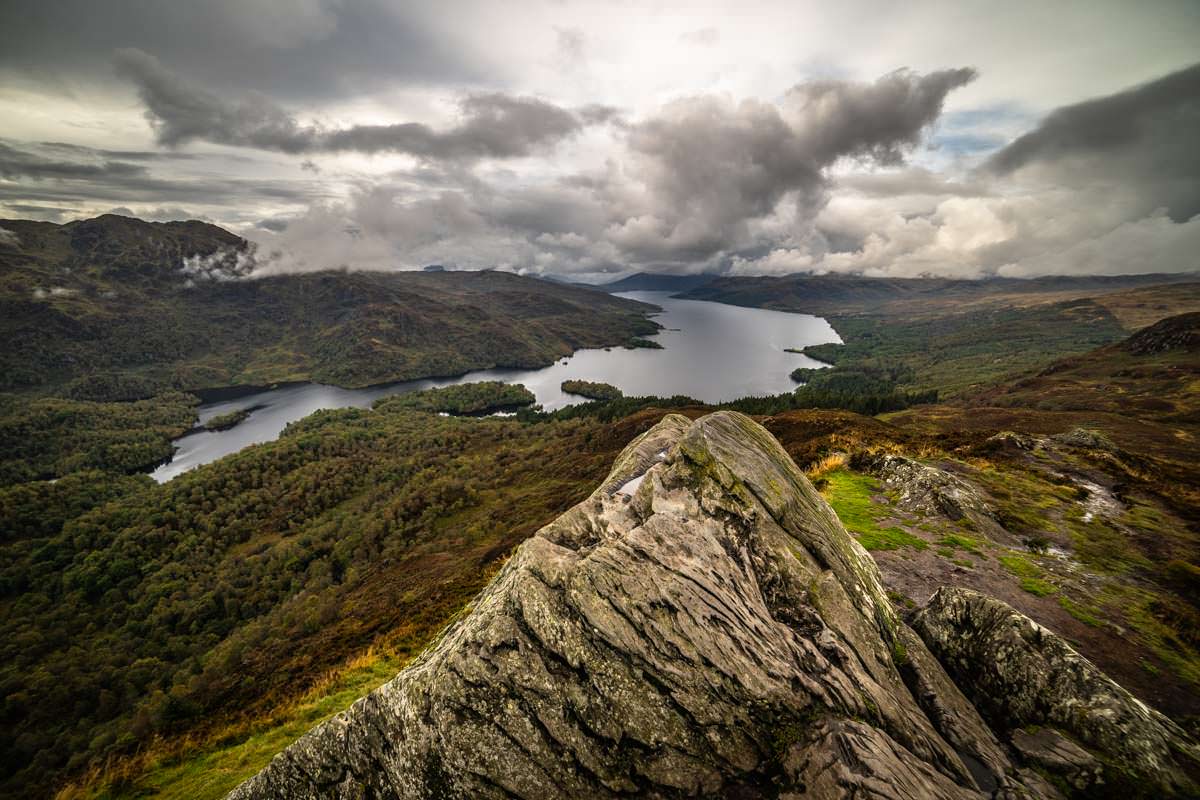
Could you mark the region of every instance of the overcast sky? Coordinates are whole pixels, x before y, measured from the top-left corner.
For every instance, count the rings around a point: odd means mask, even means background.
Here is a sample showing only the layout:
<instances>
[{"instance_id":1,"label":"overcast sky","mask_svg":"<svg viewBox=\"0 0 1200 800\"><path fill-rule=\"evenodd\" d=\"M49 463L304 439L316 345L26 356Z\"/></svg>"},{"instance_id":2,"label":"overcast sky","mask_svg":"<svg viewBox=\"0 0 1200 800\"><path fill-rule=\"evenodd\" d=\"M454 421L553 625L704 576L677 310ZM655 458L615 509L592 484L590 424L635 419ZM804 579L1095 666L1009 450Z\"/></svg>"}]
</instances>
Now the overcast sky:
<instances>
[{"instance_id":1,"label":"overcast sky","mask_svg":"<svg viewBox=\"0 0 1200 800\"><path fill-rule=\"evenodd\" d=\"M299 0L8 0L0 5L0 217L65 221L111 211L157 220L199 218L216 222L260 243L261 269L495 267L597 280L637 270L769 274L800 271L962 276L1189 271L1200 267L1200 2L1049 2L667 2Z\"/></svg>"}]
</instances>

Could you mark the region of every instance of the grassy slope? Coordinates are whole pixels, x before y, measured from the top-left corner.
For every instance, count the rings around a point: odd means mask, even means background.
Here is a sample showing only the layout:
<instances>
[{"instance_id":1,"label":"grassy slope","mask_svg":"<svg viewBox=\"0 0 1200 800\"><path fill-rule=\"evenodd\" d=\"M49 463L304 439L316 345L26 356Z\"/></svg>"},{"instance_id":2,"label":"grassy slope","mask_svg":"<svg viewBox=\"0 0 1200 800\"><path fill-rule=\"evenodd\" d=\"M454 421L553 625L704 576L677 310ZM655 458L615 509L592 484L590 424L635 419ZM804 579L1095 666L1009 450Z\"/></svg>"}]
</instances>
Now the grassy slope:
<instances>
[{"instance_id":1,"label":"grassy slope","mask_svg":"<svg viewBox=\"0 0 1200 800\"><path fill-rule=\"evenodd\" d=\"M495 272L391 273L315 273L248 280L215 280L186 275L180 266L190 254L228 263L231 271L247 244L221 229L201 223L153 224L111 215L61 226L3 221L21 240L20 246L0 245L0 334L9 345L0 354L0 388L65 391L81 399L119 399L148 396L166 388L190 389L308 379L350 386L452 374L496 366L530 367L547 365L578 348L627 343L658 329L645 315L652 307L591 290Z\"/></svg>"},{"instance_id":2,"label":"grassy slope","mask_svg":"<svg viewBox=\"0 0 1200 800\"><path fill-rule=\"evenodd\" d=\"M1026 592L1024 610L1059 630L1069 630L1087 654L1126 684L1171 713L1196 715L1200 684L1200 462L1194 457L1200 430L1200 313L1166 318L1123 341L1053 363L1036 374L989 388L954 403L918 407L887 416L890 423L917 437L933 436L947 452L969 456L962 469L997 511L1021 552L1010 552L998 562ZM1041 436L1044 444L1033 450L998 446L989 438L1003 429ZM1069 555L1068 560L1038 552L1037 543L1050 543ZM997 594L997 582L980 587Z\"/></svg>"}]
</instances>

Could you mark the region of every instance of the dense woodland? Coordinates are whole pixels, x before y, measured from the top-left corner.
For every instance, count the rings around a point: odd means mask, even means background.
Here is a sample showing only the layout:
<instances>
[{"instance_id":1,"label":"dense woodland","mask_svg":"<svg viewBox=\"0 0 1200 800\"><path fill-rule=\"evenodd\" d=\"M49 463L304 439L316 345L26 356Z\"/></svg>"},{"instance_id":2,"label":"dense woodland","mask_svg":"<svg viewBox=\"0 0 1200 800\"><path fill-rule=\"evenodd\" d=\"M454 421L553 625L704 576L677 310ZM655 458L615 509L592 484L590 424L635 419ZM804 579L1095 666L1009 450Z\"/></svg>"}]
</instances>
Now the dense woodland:
<instances>
[{"instance_id":1,"label":"dense woodland","mask_svg":"<svg viewBox=\"0 0 1200 800\"><path fill-rule=\"evenodd\" d=\"M320 412L292 425L278 441L249 449L158 486L144 476L119 477L99 472L75 473L55 483L25 483L0 490L0 514L7 540L0 556L0 695L4 696L3 794L37 797L53 779L108 753L127 752L154 737L275 701L318 668L388 632L407 627L418 642L481 586L488 568L522 538L588 493L623 440L595 440L601 432L597 420L550 421L534 425L496 419L460 419L384 405L376 408Z\"/></svg>"},{"instance_id":2,"label":"dense woodland","mask_svg":"<svg viewBox=\"0 0 1200 800\"><path fill-rule=\"evenodd\" d=\"M96 468L125 473L147 470L170 458L173 451L170 441L190 429L196 419L195 406L200 402L196 397L171 391L151 399L125 403L81 401L58 398L0 395L0 485L43 478L52 478L78 471Z\"/></svg>"},{"instance_id":3,"label":"dense woodland","mask_svg":"<svg viewBox=\"0 0 1200 800\"><path fill-rule=\"evenodd\" d=\"M397 395L376 401L373 407L378 410L387 411L408 409L455 415L475 415L488 414L500 411L509 411L532 405L536 399L532 392L521 385L493 381L454 385L438 389Z\"/></svg>"}]
</instances>

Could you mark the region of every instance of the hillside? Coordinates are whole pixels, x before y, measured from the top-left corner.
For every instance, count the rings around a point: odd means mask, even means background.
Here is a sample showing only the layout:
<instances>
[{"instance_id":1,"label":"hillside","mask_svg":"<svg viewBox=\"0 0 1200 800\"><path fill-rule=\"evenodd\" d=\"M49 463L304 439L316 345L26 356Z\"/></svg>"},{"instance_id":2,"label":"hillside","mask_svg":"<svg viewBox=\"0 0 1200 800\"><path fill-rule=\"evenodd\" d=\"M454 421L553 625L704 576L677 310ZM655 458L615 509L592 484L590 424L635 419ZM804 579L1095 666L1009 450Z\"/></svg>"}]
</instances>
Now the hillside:
<instances>
[{"instance_id":1,"label":"hillside","mask_svg":"<svg viewBox=\"0 0 1200 800\"><path fill-rule=\"evenodd\" d=\"M1200 273L1160 274L1109 276L1052 276L1026 279L996 278L978 280L939 278L876 278L845 275L815 275L799 274L777 277L726 277L710 281L683 294L689 299L710 300L748 306L820 315L883 314L939 314L947 311L986 306L1018 306L1093 297L1145 287L1197 282Z\"/></svg>"},{"instance_id":2,"label":"hillside","mask_svg":"<svg viewBox=\"0 0 1200 800\"><path fill-rule=\"evenodd\" d=\"M295 425L280 439L206 466L160 487L138 479L95 497L96 478L14 486L0 501L20 539L5 546L4 690L26 699L5 719L20 735L4 763L16 772L7 792L79 774L89 760L125 754L87 780L84 795L157 793L165 799L220 797L314 724L395 675L479 590L513 547L595 489L624 444L663 418L664 412L627 399L522 419L455 419L397 407L323 412ZM789 411L761 419L876 562L895 614L909 614L945 584L973 588L1000 599L1057 633L1140 698L1183 723L1200 714L1197 504L1177 488L1200 485L1195 470L1144 448L1132 453L1075 430L1095 413L1009 412L1003 420L943 404L919 407L886 421L838 411ZM100 705L108 717L74 718L63 710L75 697L99 697L114 681L124 689ZM698 418L710 409L684 405L677 410ZM63 630L67 639L45 637L45 630ZM153 673L131 668L147 658Z\"/></svg>"},{"instance_id":3,"label":"hillside","mask_svg":"<svg viewBox=\"0 0 1200 800\"><path fill-rule=\"evenodd\" d=\"M77 472L56 482L37 481L0 489L0 665L0 696L5 696L2 795L43 797L47 786L112 753L154 752L158 736L211 732L271 715L345 662L373 646L393 654L415 653L474 594L512 546L586 495L618 448L644 423L571 422L531 425L496 418L462 419L413 410L393 399L372 410L322 411L290 427L278 441L251 448L158 486L143 475L119 480L98 472Z\"/></svg>"},{"instance_id":4,"label":"hillside","mask_svg":"<svg viewBox=\"0 0 1200 800\"><path fill-rule=\"evenodd\" d=\"M651 273L637 273L620 279L599 285L595 288L611 293L638 291L656 291L685 292L698 289L716 280L716 276L709 274L679 275Z\"/></svg>"},{"instance_id":5,"label":"hillside","mask_svg":"<svg viewBox=\"0 0 1200 800\"><path fill-rule=\"evenodd\" d=\"M1200 761L1200 748L1180 727L1142 705L1059 638L996 600L961 589L942 589L908 625L892 607L873 561L770 434L743 415L721 412L694 421L670 415L625 449L591 495L523 543L464 615L420 659L344 714L314 729L230 795L233 800L278 800L362 794L408 798L446 797L803 796L819 798L896 796L942 800L1050 795L1047 778L1084 797L1095 787L1132 796L1187 796Z\"/></svg>"},{"instance_id":6,"label":"hillside","mask_svg":"<svg viewBox=\"0 0 1200 800\"><path fill-rule=\"evenodd\" d=\"M646 316L652 307L584 289L497 272L315 273L248 279L256 260L252 245L221 229L201 222L154 223L109 215L63 225L0 219L0 226L16 234L17 244L0 239L0 333L8 344L0 356L0 390L56 392L80 399L105 400L146 397L167 389L191 390L233 385L308 380L353 386L460 373L479 368L544 366L580 347L618 345L658 329Z\"/></svg>"},{"instance_id":7,"label":"hillside","mask_svg":"<svg viewBox=\"0 0 1200 800\"><path fill-rule=\"evenodd\" d=\"M1196 395L1200 372L1200 312L1168 317L1146 327L1124 340L1081 355L1055 362L1033 375L979 392L970 398L971 405L1067 411L1089 410L1123 414L1140 419L1169 423L1200 423L1200 410Z\"/></svg>"}]
</instances>

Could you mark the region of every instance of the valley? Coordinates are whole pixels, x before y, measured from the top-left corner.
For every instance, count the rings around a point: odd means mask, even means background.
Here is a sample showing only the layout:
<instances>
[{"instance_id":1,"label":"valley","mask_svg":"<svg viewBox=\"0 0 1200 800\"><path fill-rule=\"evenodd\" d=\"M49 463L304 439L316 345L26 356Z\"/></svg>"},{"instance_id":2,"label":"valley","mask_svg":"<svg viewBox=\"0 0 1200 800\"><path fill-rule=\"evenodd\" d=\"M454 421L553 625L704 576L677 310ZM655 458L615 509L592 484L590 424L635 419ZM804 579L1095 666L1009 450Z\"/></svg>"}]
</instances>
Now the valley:
<instances>
[{"instance_id":1,"label":"valley","mask_svg":"<svg viewBox=\"0 0 1200 800\"><path fill-rule=\"evenodd\" d=\"M601 486L626 445L670 415L696 421L719 410L749 414L773 438L877 565L891 615L910 620L942 585L980 590L1047 627L1137 696L1195 735L1199 706L1200 475L1196 468L1197 283L1068 278L1027 284L874 286L868 279L834 279L825 300L800 290L757 295L755 279L721 279L687 289L705 301L644 294L622 297L497 273L441 273L392 277L347 273L215 282L203 302L240 304L252 331L293 330L292 314L311 319L313 331L239 363L250 336L214 333L134 367L119 338L103 340L113 359L84 369L106 292L128 293L173 321L190 319L192 298L169 270L129 269L129 246L96 243L84 269L52 226L35 230L41 250L3 262L8 302L69 262L89 277L30 314L53 314L63 325L35 338L32 317L11 316L11 333L58 364L9 387L1 402L0 595L3 670L5 795L30 798L61 787L63 797L216 798L233 789L314 724L385 683L463 615L520 545ZM363 390L358 381L444 367L466 375ZM413 308L481 321L478 329L408 326ZM225 428L189 434L165 484L143 474L171 456L171 443L198 424ZM221 438L242 443L189 462L187 443ZM237 386L295 379L303 382L230 398ZM622 349L638 336L653 336L664 349ZM315 391L276 419L271 404ZM363 325L384 325L390 338L361 338ZM318 344L344 335L351 349L323 351ZM604 398L556 399L573 389Z\"/></svg>"},{"instance_id":2,"label":"valley","mask_svg":"<svg viewBox=\"0 0 1200 800\"><path fill-rule=\"evenodd\" d=\"M0 800L1186 800L1200 796L1200 17L1195 3L694 2L299 0L181 3L134 0L0 1L0 793Z\"/></svg>"}]
</instances>

